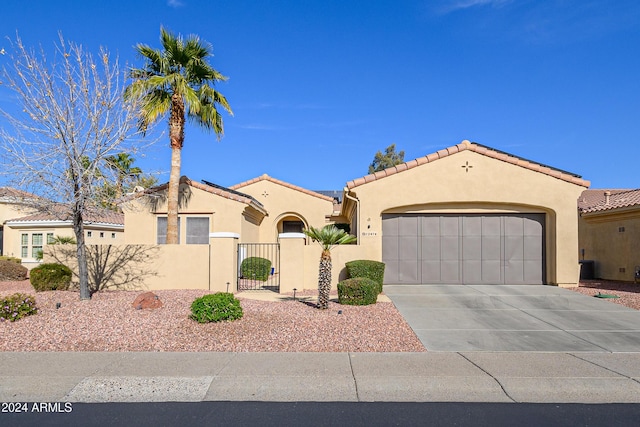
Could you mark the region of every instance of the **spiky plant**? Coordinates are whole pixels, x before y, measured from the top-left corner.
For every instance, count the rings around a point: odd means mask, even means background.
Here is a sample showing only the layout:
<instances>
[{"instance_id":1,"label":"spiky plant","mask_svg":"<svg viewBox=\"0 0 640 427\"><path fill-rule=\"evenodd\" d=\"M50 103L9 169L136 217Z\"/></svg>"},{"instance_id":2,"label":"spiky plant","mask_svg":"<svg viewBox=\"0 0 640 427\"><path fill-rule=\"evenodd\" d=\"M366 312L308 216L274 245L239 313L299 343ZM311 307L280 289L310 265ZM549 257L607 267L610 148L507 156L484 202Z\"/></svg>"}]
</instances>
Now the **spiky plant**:
<instances>
[{"instance_id":1,"label":"spiky plant","mask_svg":"<svg viewBox=\"0 0 640 427\"><path fill-rule=\"evenodd\" d=\"M329 297L331 286L331 277L332 263L330 250L335 246L342 244L348 244L356 241L358 239L355 236L351 235L331 224L326 226L321 229L310 227L303 232L314 241L319 243L322 247L322 252L319 265L318 288L318 303L317 307L320 309L328 309Z\"/></svg>"}]
</instances>

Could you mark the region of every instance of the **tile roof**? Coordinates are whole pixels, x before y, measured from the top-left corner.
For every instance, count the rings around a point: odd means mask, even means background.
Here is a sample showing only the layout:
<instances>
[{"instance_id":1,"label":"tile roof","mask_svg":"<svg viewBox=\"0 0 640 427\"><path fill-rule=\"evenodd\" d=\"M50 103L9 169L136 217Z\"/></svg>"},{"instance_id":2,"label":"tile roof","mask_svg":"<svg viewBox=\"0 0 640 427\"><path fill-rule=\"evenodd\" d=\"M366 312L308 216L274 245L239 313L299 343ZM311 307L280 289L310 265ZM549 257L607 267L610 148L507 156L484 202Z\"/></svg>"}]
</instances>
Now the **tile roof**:
<instances>
[{"instance_id":1,"label":"tile roof","mask_svg":"<svg viewBox=\"0 0 640 427\"><path fill-rule=\"evenodd\" d=\"M483 145L464 140L459 144L413 160L398 165L348 182L346 187L349 189L398 173L408 170L421 165L435 161L462 151L468 150L496 159L551 176L580 186L589 187L590 182L582 179L580 176L548 166L530 161Z\"/></svg>"},{"instance_id":2,"label":"tile roof","mask_svg":"<svg viewBox=\"0 0 640 427\"><path fill-rule=\"evenodd\" d=\"M211 183L202 183L194 181L183 175L180 179L180 184L185 184L212 194L249 205L266 215L267 211L262 204L249 195L244 194L229 188L224 187ZM168 182L161 185L147 189L143 191L126 196L117 202L119 204L144 196L168 189Z\"/></svg>"},{"instance_id":3,"label":"tile roof","mask_svg":"<svg viewBox=\"0 0 640 427\"><path fill-rule=\"evenodd\" d=\"M584 191L578 200L578 207L581 213L586 213L599 212L635 206L640 206L640 189L594 189Z\"/></svg>"},{"instance_id":4,"label":"tile roof","mask_svg":"<svg viewBox=\"0 0 640 427\"><path fill-rule=\"evenodd\" d=\"M21 199L34 199L39 198L33 194L20 190L9 187L0 187L0 201L6 201L10 200L13 201L16 199L20 200Z\"/></svg>"},{"instance_id":5,"label":"tile roof","mask_svg":"<svg viewBox=\"0 0 640 427\"><path fill-rule=\"evenodd\" d=\"M294 185L274 178L264 173L262 176L252 179L229 187L234 190L265 180L275 183L294 190L316 197L329 201L333 201L333 197L332 197Z\"/></svg>"},{"instance_id":6,"label":"tile roof","mask_svg":"<svg viewBox=\"0 0 640 427\"><path fill-rule=\"evenodd\" d=\"M124 225L124 216L122 213L104 209L89 209L85 214L82 221L86 224L97 223L115 225ZM72 219L70 210L65 209L59 209L58 212L42 212L6 221L9 224L15 222L46 222L71 221Z\"/></svg>"}]
</instances>

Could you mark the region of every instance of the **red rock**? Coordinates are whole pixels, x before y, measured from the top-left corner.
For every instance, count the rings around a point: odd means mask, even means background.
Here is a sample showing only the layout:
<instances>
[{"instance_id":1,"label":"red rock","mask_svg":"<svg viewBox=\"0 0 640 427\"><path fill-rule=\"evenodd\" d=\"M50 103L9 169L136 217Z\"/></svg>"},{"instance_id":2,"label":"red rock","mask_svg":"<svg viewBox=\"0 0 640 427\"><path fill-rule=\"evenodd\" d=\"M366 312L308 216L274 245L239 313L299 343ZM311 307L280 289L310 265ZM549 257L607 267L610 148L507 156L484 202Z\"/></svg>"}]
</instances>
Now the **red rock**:
<instances>
[{"instance_id":1,"label":"red rock","mask_svg":"<svg viewBox=\"0 0 640 427\"><path fill-rule=\"evenodd\" d=\"M136 310L145 309L153 309L162 307L163 305L158 296L152 292L146 292L139 295L135 300L132 305Z\"/></svg>"}]
</instances>

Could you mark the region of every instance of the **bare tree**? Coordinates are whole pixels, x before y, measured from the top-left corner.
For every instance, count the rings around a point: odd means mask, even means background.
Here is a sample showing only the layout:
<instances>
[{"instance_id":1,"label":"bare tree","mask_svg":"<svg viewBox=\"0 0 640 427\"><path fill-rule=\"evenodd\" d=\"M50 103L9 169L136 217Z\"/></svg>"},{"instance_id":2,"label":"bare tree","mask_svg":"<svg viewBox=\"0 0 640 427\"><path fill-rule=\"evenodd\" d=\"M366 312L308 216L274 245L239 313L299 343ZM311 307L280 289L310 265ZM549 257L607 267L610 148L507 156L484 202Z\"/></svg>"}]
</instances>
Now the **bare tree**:
<instances>
[{"instance_id":1,"label":"bare tree","mask_svg":"<svg viewBox=\"0 0 640 427\"><path fill-rule=\"evenodd\" d=\"M126 103L122 97L126 76L120 69L117 59L113 60L105 49L101 49L97 58L82 49L82 45L65 41L61 35L53 53L48 58L42 46L37 50L25 47L19 37L11 42L12 52L6 57L10 62L0 70L0 87L9 88L15 96L17 106L1 111L6 123L0 123L0 162L8 183L14 187L38 196L23 201L35 210L59 217L64 211L72 221L76 243L81 299L90 299L83 219L88 210L94 208L96 193L106 178L99 170L107 157L123 152L132 153L141 147L138 126L138 100L131 97Z\"/></svg>"}]
</instances>

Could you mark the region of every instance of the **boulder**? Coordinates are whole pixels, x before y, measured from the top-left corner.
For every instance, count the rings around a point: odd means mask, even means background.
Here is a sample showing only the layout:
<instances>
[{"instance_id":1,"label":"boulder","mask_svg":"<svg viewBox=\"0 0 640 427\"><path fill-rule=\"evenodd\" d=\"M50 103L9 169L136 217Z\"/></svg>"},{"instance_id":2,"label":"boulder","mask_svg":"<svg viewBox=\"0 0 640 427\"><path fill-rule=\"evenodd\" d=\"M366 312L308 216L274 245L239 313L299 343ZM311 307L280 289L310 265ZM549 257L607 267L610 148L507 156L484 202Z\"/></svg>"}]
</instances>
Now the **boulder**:
<instances>
[{"instance_id":1,"label":"boulder","mask_svg":"<svg viewBox=\"0 0 640 427\"><path fill-rule=\"evenodd\" d=\"M144 309L154 309L162 307L163 305L158 296L152 292L146 292L139 295L135 300L132 305L135 309L139 310Z\"/></svg>"}]
</instances>

